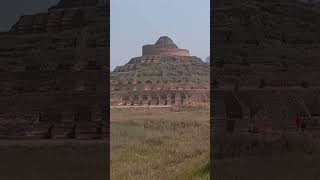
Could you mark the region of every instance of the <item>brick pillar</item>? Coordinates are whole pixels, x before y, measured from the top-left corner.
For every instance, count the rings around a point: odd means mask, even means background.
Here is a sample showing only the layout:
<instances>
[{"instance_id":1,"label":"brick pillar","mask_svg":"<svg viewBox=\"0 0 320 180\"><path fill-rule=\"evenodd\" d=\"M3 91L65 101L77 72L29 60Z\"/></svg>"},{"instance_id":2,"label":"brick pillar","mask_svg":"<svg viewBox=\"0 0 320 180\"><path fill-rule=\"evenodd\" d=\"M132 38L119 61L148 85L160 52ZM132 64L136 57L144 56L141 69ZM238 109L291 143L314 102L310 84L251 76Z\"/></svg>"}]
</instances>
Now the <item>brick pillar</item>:
<instances>
[{"instance_id":1,"label":"brick pillar","mask_svg":"<svg viewBox=\"0 0 320 180\"><path fill-rule=\"evenodd\" d=\"M139 98L139 105L141 106L143 104L142 95L140 93Z\"/></svg>"},{"instance_id":2,"label":"brick pillar","mask_svg":"<svg viewBox=\"0 0 320 180\"><path fill-rule=\"evenodd\" d=\"M148 100L148 105L151 105L151 102L152 98L150 94L148 94L148 98L147 102Z\"/></svg>"},{"instance_id":3,"label":"brick pillar","mask_svg":"<svg viewBox=\"0 0 320 180\"><path fill-rule=\"evenodd\" d=\"M179 92L175 94L175 105L181 105L181 94Z\"/></svg>"},{"instance_id":4,"label":"brick pillar","mask_svg":"<svg viewBox=\"0 0 320 180\"><path fill-rule=\"evenodd\" d=\"M134 98L132 94L130 97L129 95L129 102L128 100L127 105L134 105Z\"/></svg>"},{"instance_id":5,"label":"brick pillar","mask_svg":"<svg viewBox=\"0 0 320 180\"><path fill-rule=\"evenodd\" d=\"M170 104L173 105L175 104L175 97L172 99L171 100L171 95L174 95L174 97L176 93L174 92L173 91L170 95Z\"/></svg>"},{"instance_id":6,"label":"brick pillar","mask_svg":"<svg viewBox=\"0 0 320 180\"><path fill-rule=\"evenodd\" d=\"M162 99L161 96L157 95L159 96L159 105L165 105L165 103L166 99Z\"/></svg>"},{"instance_id":7,"label":"brick pillar","mask_svg":"<svg viewBox=\"0 0 320 180\"><path fill-rule=\"evenodd\" d=\"M167 105L171 105L171 93L168 93L167 96Z\"/></svg>"}]
</instances>

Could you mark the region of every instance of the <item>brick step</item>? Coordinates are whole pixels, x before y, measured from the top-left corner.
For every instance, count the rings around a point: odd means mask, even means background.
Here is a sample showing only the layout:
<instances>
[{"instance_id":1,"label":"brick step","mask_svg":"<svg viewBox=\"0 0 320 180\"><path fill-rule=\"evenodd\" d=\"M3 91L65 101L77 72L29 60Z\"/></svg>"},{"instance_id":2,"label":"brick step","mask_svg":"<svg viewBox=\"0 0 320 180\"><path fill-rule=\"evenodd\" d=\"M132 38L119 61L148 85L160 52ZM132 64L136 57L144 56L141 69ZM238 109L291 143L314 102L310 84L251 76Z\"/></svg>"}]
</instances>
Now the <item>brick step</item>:
<instances>
[{"instance_id":1,"label":"brick step","mask_svg":"<svg viewBox=\"0 0 320 180\"><path fill-rule=\"evenodd\" d=\"M50 123L46 122L40 122L33 124L27 132L26 135L27 138L34 139L39 139L46 138L46 136L51 125Z\"/></svg>"},{"instance_id":2,"label":"brick step","mask_svg":"<svg viewBox=\"0 0 320 180\"><path fill-rule=\"evenodd\" d=\"M86 134L77 134L76 139L84 140L97 139L102 139L102 137L97 135L96 133L90 133L92 134L88 133Z\"/></svg>"},{"instance_id":3,"label":"brick step","mask_svg":"<svg viewBox=\"0 0 320 180\"><path fill-rule=\"evenodd\" d=\"M313 130L320 130L320 126L316 126L314 127L306 127L306 129L307 129L310 130L308 129Z\"/></svg>"},{"instance_id":4,"label":"brick step","mask_svg":"<svg viewBox=\"0 0 320 180\"><path fill-rule=\"evenodd\" d=\"M46 132L42 131L30 131L32 132L28 132L28 134L26 136L27 139L42 139L46 138Z\"/></svg>"},{"instance_id":5,"label":"brick step","mask_svg":"<svg viewBox=\"0 0 320 180\"><path fill-rule=\"evenodd\" d=\"M95 139L102 138L104 133L103 128L99 123L91 122L82 122L78 124L76 130L76 138L79 139ZM100 128L102 129L99 129Z\"/></svg>"},{"instance_id":6,"label":"brick step","mask_svg":"<svg viewBox=\"0 0 320 180\"><path fill-rule=\"evenodd\" d=\"M65 122L63 123L55 124L52 130L52 133L53 137L57 139L62 138L68 138L68 136L72 131L74 127L74 123L72 122Z\"/></svg>"},{"instance_id":7,"label":"brick step","mask_svg":"<svg viewBox=\"0 0 320 180\"><path fill-rule=\"evenodd\" d=\"M28 137L24 135L1 135L0 133L0 141L1 139L4 140L19 140L28 139Z\"/></svg>"}]
</instances>

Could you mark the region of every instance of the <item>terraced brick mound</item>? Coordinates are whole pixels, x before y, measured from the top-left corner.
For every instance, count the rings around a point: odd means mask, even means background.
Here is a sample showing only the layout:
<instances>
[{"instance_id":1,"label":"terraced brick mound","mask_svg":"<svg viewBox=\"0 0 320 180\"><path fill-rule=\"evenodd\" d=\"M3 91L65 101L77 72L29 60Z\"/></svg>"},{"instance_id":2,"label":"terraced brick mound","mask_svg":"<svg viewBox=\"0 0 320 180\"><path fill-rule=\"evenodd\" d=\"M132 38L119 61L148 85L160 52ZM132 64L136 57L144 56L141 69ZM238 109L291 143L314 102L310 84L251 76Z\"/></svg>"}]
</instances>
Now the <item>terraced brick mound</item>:
<instances>
[{"instance_id":1,"label":"terraced brick mound","mask_svg":"<svg viewBox=\"0 0 320 180\"><path fill-rule=\"evenodd\" d=\"M179 49L169 37L165 36L159 38L157 42L153 45L147 45L143 46L143 56L133 58L125 65L116 67L111 74L111 106L167 106L189 104L205 104L209 103L209 79L210 69L209 64L203 62L200 58L193 56L189 56L189 50Z\"/></svg>"},{"instance_id":2,"label":"terraced brick mound","mask_svg":"<svg viewBox=\"0 0 320 180\"><path fill-rule=\"evenodd\" d=\"M16 139L27 138L101 138L106 127L107 93L107 84L106 79L108 71L108 48L107 44L108 36L108 20L106 5L103 1L83 0L61 0L56 6L49 8L49 11L31 15L24 15L12 26L11 30L0 34L0 126L0 138L12 138Z\"/></svg>"},{"instance_id":3,"label":"terraced brick mound","mask_svg":"<svg viewBox=\"0 0 320 180\"><path fill-rule=\"evenodd\" d=\"M304 130L316 134L320 132L319 109L315 108L320 104L319 97L320 84L319 77L320 68L319 53L319 36L317 35L320 31L319 16L319 2L309 3L296 0L279 1L275 0L268 1L258 0L249 1L241 0L236 2L230 1L216 1L214 7L213 36L213 62L211 67L214 97L212 123L214 132L255 132L297 132L301 130L301 126L297 122L301 120L304 124Z\"/></svg>"}]
</instances>

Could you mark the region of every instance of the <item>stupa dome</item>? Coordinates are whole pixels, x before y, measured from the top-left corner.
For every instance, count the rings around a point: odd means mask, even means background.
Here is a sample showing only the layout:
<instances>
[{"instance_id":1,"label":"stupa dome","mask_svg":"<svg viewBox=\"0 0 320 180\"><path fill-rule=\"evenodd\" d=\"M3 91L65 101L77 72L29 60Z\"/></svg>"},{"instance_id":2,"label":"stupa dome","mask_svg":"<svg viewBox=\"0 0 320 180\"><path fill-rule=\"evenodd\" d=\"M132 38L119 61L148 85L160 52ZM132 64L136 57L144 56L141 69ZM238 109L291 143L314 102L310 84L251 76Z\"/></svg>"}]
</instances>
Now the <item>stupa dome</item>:
<instances>
[{"instance_id":1,"label":"stupa dome","mask_svg":"<svg viewBox=\"0 0 320 180\"><path fill-rule=\"evenodd\" d=\"M167 36L163 36L159 38L155 44L156 46L166 48L171 48L178 49L178 46L171 40L173 39L171 39Z\"/></svg>"},{"instance_id":2,"label":"stupa dome","mask_svg":"<svg viewBox=\"0 0 320 180\"><path fill-rule=\"evenodd\" d=\"M189 56L189 51L185 49L179 49L177 45L172 41L172 39L167 36L162 36L157 40L155 44L151 45L144 45L142 49L142 52L143 56L184 56Z\"/></svg>"}]
</instances>

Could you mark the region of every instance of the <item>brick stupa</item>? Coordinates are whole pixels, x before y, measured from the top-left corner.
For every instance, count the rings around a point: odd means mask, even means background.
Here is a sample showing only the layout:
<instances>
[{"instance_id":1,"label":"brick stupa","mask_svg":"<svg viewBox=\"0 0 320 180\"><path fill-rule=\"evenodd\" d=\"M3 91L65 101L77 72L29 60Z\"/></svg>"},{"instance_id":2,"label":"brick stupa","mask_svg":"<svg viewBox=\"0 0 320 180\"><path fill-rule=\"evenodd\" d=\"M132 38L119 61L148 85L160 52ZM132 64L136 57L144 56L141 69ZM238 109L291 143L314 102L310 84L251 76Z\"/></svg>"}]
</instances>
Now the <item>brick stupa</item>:
<instances>
[{"instance_id":1,"label":"brick stupa","mask_svg":"<svg viewBox=\"0 0 320 180\"><path fill-rule=\"evenodd\" d=\"M157 42L153 45L144 45L142 49L143 49L143 56L157 55L176 56L189 56L189 51L184 49L179 49L177 45L168 37L166 36L162 36L164 37L160 37Z\"/></svg>"},{"instance_id":2,"label":"brick stupa","mask_svg":"<svg viewBox=\"0 0 320 180\"><path fill-rule=\"evenodd\" d=\"M111 106L171 106L185 104L205 104L209 102L209 65L197 57L189 55L189 51L184 49L180 49L167 35L159 38L155 44L151 45L144 45L142 48L142 56L133 58L125 65L116 67L114 71L111 74Z\"/></svg>"}]
</instances>

